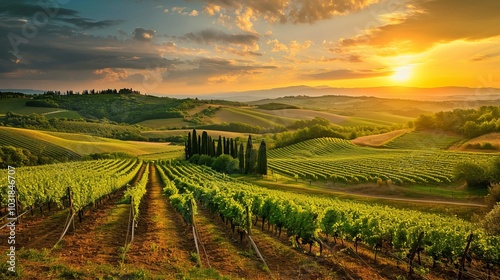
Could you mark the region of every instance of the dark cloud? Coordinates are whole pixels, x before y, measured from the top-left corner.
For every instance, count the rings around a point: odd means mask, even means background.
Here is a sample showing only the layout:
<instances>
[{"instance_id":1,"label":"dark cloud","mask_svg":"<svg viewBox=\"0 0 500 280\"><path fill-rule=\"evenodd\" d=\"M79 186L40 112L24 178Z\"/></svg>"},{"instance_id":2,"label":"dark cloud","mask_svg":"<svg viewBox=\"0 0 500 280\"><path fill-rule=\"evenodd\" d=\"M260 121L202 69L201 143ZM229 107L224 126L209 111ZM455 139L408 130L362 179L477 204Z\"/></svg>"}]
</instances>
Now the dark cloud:
<instances>
[{"instance_id":1,"label":"dark cloud","mask_svg":"<svg viewBox=\"0 0 500 280\"><path fill-rule=\"evenodd\" d=\"M216 58L199 58L194 60L186 62L191 68L187 69L168 71L164 73L165 80L184 81L190 84L203 83L212 80L225 81L228 77L235 78L242 76L255 75L261 74L265 71L277 68L273 66L253 64L245 61L240 61L243 63L238 63L238 61Z\"/></svg>"},{"instance_id":2,"label":"dark cloud","mask_svg":"<svg viewBox=\"0 0 500 280\"><path fill-rule=\"evenodd\" d=\"M252 46L256 44L259 39L259 37L253 34L228 34L222 31L214 29L207 29L197 32L191 32L179 37L179 39L189 41L195 42L199 44L206 44L219 43L224 44L243 45Z\"/></svg>"},{"instance_id":3,"label":"dark cloud","mask_svg":"<svg viewBox=\"0 0 500 280\"><path fill-rule=\"evenodd\" d=\"M356 79L367 78L383 76L387 76L393 74L392 72L382 71L379 72L371 70L366 70L356 71L345 69L341 69L337 70L333 70L304 75L304 78L316 80L335 80Z\"/></svg>"},{"instance_id":4,"label":"dark cloud","mask_svg":"<svg viewBox=\"0 0 500 280\"><path fill-rule=\"evenodd\" d=\"M367 30L367 35L361 35L357 37L340 40L339 49L347 48L358 45L368 45L382 47L390 45L397 46L398 52L421 52L438 43L444 43L459 40L475 41L500 35L500 17L498 13L500 9L500 1L442 0L420 1L413 0L406 18L400 18L396 21L374 29Z\"/></svg>"},{"instance_id":5,"label":"dark cloud","mask_svg":"<svg viewBox=\"0 0 500 280\"><path fill-rule=\"evenodd\" d=\"M495 58L500 57L500 52L494 52L496 53L480 54L479 54L473 57L472 60L475 61L481 61L490 60Z\"/></svg>"},{"instance_id":6,"label":"dark cloud","mask_svg":"<svg viewBox=\"0 0 500 280\"><path fill-rule=\"evenodd\" d=\"M141 28L136 28L133 33L133 38L140 41L150 41L153 39L156 32L157 31L152 30L148 30Z\"/></svg>"},{"instance_id":7,"label":"dark cloud","mask_svg":"<svg viewBox=\"0 0 500 280\"><path fill-rule=\"evenodd\" d=\"M379 0L337 0L333 1L315 0L229 0L208 0L202 2L209 2L205 9L211 13L214 11L213 6L215 5L234 10L251 9L256 15L269 21L278 22L311 23L321 20L330 18L336 15L343 15L358 11L372 4L379 2Z\"/></svg>"}]
</instances>

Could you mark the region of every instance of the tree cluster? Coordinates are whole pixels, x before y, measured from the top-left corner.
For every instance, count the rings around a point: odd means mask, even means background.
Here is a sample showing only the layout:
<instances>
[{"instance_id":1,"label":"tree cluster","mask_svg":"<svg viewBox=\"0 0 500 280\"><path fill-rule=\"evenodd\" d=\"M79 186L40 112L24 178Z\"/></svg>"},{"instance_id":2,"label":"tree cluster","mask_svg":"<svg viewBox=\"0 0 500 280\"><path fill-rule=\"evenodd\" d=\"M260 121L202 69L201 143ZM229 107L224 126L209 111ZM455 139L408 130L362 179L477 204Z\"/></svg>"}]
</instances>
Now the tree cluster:
<instances>
[{"instance_id":1,"label":"tree cluster","mask_svg":"<svg viewBox=\"0 0 500 280\"><path fill-rule=\"evenodd\" d=\"M209 166L220 172L234 173L236 172L248 174L252 174L257 173L263 175L267 175L267 151L265 141L262 141L258 151L254 150L251 136L249 136L245 149L243 143L239 143L236 139L219 136L217 140L208 135L207 131L203 131L199 136L195 128L193 131L188 133L187 141L185 143L185 159L193 163Z\"/></svg>"},{"instance_id":2,"label":"tree cluster","mask_svg":"<svg viewBox=\"0 0 500 280\"><path fill-rule=\"evenodd\" d=\"M488 164L479 164L472 162L466 162L458 164L455 168L455 175L457 179L461 179L467 182L468 187L477 188L487 188L491 184L500 183L500 157L497 157L494 161Z\"/></svg>"},{"instance_id":3,"label":"tree cluster","mask_svg":"<svg viewBox=\"0 0 500 280\"><path fill-rule=\"evenodd\" d=\"M38 155L38 156L34 154L28 150L14 147L10 146L0 146L0 168L4 169L8 167L9 165L17 167L26 166L32 166L36 165L53 163L58 161L57 159L46 156Z\"/></svg>"},{"instance_id":4,"label":"tree cluster","mask_svg":"<svg viewBox=\"0 0 500 280\"><path fill-rule=\"evenodd\" d=\"M453 132L471 138L494 132L500 132L500 106L483 106L478 109L456 109L452 111L444 111L438 112L432 115L420 115L414 122L415 129L419 130L438 129L445 131Z\"/></svg>"}]
</instances>

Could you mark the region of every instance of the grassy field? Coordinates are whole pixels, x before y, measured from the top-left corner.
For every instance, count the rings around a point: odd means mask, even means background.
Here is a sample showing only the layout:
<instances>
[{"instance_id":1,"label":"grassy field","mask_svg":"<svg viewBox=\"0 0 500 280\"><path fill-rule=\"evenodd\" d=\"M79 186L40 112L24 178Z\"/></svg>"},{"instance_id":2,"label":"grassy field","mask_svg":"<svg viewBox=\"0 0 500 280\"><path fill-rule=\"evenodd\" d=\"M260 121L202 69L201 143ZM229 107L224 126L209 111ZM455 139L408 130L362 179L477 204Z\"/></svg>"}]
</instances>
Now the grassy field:
<instances>
[{"instance_id":1,"label":"grassy field","mask_svg":"<svg viewBox=\"0 0 500 280\"><path fill-rule=\"evenodd\" d=\"M155 143L132 141L123 141L112 139L91 136L82 134L46 132L26 129L0 127L0 135L9 136L0 144L5 145L15 145L16 147L25 148L38 154L40 151L40 145L46 145L51 147L56 150L59 149L65 151L69 151L73 154L82 156L94 153L101 153L124 152L133 155L140 155L160 153L182 150L182 147L170 145L166 143ZM16 143L15 139L22 140Z\"/></svg>"},{"instance_id":2,"label":"grassy field","mask_svg":"<svg viewBox=\"0 0 500 280\"><path fill-rule=\"evenodd\" d=\"M12 112L18 114L28 115L33 113L42 114L56 111L60 110L57 108L53 108L33 107L29 107L25 106L25 102L29 99L15 98L9 98L7 99L2 99L0 103L0 114L5 114L8 112Z\"/></svg>"},{"instance_id":3,"label":"grassy field","mask_svg":"<svg viewBox=\"0 0 500 280\"><path fill-rule=\"evenodd\" d=\"M151 131L145 131L141 132L141 136L142 135L149 138L161 138L173 136L187 136L188 132L192 132L192 129L181 129L179 130L173 130ZM219 138L218 137L220 134L222 137L231 138L235 138L240 137L244 138L248 137L248 133L230 132L226 131L212 130L207 130L205 129L201 130L197 129L197 131L201 136L202 131L207 131L208 135Z\"/></svg>"},{"instance_id":4,"label":"grassy field","mask_svg":"<svg viewBox=\"0 0 500 280\"><path fill-rule=\"evenodd\" d=\"M401 130L392 131L390 132L381 134L365 136L356 138L357 139L352 140L352 143L363 146L379 147L382 146L396 138L404 134L409 132L409 130L407 129L403 129Z\"/></svg>"},{"instance_id":5,"label":"grassy field","mask_svg":"<svg viewBox=\"0 0 500 280\"><path fill-rule=\"evenodd\" d=\"M486 144L492 144L490 145L492 146L487 149L479 149L482 151L488 152L486 151L498 152L500 149L500 133L491 133L489 134L483 135L469 140L463 143L459 143L459 145L453 145L451 149L464 150L479 150L475 147L478 145L482 147Z\"/></svg>"},{"instance_id":6,"label":"grassy field","mask_svg":"<svg viewBox=\"0 0 500 280\"><path fill-rule=\"evenodd\" d=\"M296 120L291 120L254 111L248 109L240 108L234 108L226 107L219 110L212 119L214 123L222 123L239 122L244 123L255 126L266 127L273 127L290 124Z\"/></svg>"},{"instance_id":7,"label":"grassy field","mask_svg":"<svg viewBox=\"0 0 500 280\"><path fill-rule=\"evenodd\" d=\"M422 149L426 150L431 149L446 149L462 139L460 136L449 134L451 133L446 133L430 131L415 131L403 134L384 145L384 146L388 148L401 149Z\"/></svg>"},{"instance_id":8,"label":"grassy field","mask_svg":"<svg viewBox=\"0 0 500 280\"><path fill-rule=\"evenodd\" d=\"M172 118L168 119L156 119L148 120L137 123L137 124L142 126L147 127L154 129L180 128L183 127L193 126L193 123L187 122L182 118Z\"/></svg>"}]
</instances>

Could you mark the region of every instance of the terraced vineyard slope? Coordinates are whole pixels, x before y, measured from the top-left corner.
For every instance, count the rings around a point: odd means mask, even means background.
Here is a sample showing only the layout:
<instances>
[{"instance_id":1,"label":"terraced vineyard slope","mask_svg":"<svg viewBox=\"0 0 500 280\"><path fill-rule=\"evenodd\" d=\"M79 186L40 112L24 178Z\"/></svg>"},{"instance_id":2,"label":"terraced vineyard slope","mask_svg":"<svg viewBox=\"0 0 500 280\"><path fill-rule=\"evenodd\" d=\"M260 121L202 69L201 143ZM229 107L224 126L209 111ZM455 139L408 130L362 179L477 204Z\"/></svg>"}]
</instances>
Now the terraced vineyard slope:
<instances>
[{"instance_id":1,"label":"terraced vineyard slope","mask_svg":"<svg viewBox=\"0 0 500 280\"><path fill-rule=\"evenodd\" d=\"M331 180L335 182L348 183L375 182L379 179L391 181L398 184L433 183L448 183L454 181L454 168L458 163L473 160L479 163L484 163L492 160L496 156L491 154L455 152L439 150L381 149L356 146L349 141L335 138L319 138L306 141L279 149L270 150L268 154L268 163L271 170L293 177L315 180Z\"/></svg>"}]
</instances>

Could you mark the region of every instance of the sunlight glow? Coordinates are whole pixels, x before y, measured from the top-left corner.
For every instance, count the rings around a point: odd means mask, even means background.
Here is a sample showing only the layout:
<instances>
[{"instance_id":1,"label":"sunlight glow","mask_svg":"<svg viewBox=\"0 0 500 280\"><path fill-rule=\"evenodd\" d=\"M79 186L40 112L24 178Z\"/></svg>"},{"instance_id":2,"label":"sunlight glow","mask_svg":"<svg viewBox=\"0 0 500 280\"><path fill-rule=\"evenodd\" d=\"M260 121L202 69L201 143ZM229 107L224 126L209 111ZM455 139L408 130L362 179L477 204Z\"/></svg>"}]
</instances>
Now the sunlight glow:
<instances>
[{"instance_id":1,"label":"sunlight glow","mask_svg":"<svg viewBox=\"0 0 500 280\"><path fill-rule=\"evenodd\" d=\"M406 81L411 77L412 71L413 66L403 66L395 68L394 69L394 73L392 77L393 80L400 82Z\"/></svg>"}]
</instances>

